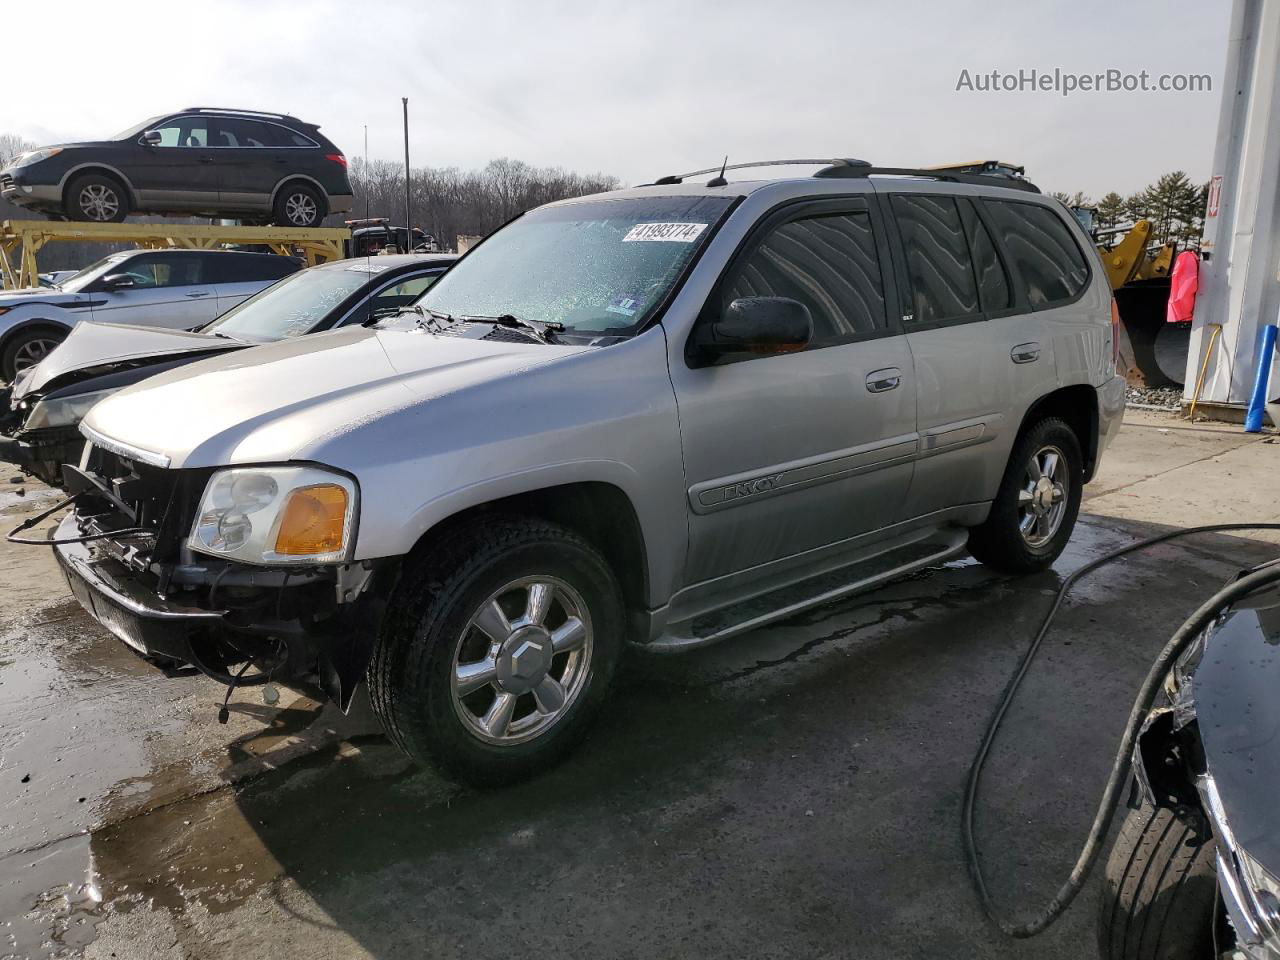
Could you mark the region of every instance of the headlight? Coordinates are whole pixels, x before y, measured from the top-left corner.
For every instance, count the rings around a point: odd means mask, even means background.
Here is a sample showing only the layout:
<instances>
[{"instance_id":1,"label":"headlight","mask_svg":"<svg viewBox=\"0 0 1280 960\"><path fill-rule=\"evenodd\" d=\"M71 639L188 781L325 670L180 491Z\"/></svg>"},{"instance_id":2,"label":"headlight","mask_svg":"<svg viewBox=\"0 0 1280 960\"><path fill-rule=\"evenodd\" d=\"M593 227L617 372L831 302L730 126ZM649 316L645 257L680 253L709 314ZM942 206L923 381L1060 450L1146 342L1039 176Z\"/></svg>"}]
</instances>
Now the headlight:
<instances>
[{"instance_id":1,"label":"headlight","mask_svg":"<svg viewBox=\"0 0 1280 960\"><path fill-rule=\"evenodd\" d=\"M348 554L353 541L357 493L355 483L348 477L315 467L285 466L232 468L217 472L208 481L187 542L192 551L257 564L306 564L342 562Z\"/></svg>"},{"instance_id":2,"label":"headlight","mask_svg":"<svg viewBox=\"0 0 1280 960\"><path fill-rule=\"evenodd\" d=\"M24 424L24 429L30 430L53 427L72 426L80 422L95 404L118 389L114 388L89 393L43 400L36 403Z\"/></svg>"},{"instance_id":3,"label":"headlight","mask_svg":"<svg viewBox=\"0 0 1280 960\"><path fill-rule=\"evenodd\" d=\"M29 151L17 157L11 165L14 168L28 166L50 158L62 152L62 147L52 147Z\"/></svg>"},{"instance_id":4,"label":"headlight","mask_svg":"<svg viewBox=\"0 0 1280 960\"><path fill-rule=\"evenodd\" d=\"M1271 875L1268 871L1242 851L1238 851L1238 857L1258 916L1269 929L1272 934L1280 934L1280 880Z\"/></svg>"}]
</instances>

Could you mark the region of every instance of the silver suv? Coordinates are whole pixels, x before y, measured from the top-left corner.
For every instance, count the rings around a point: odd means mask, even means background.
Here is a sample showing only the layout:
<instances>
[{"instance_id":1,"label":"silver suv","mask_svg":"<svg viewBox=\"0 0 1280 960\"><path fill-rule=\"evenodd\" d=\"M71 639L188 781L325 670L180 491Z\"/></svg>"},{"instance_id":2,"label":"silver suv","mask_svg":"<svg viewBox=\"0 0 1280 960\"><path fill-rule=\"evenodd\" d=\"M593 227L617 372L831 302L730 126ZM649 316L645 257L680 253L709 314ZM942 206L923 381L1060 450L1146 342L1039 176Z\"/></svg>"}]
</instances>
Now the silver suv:
<instances>
[{"instance_id":1,"label":"silver suv","mask_svg":"<svg viewBox=\"0 0 1280 960\"><path fill-rule=\"evenodd\" d=\"M1022 179L877 168L857 161L832 161L813 176L728 183L704 172L534 209L485 239L405 312L380 322L210 358L126 388L95 406L81 427L90 444L69 476L80 499L52 536L74 594L103 625L148 657L190 664L233 687L270 678L312 680L345 708L363 678L387 732L408 753L470 783L501 783L528 775L567 753L603 703L626 643L669 652L710 644L965 552L1000 570L1021 573L1047 568L1066 545L1087 483L1121 420L1125 385L1117 374L1110 288L1088 240L1067 210Z\"/></svg>"}]
</instances>

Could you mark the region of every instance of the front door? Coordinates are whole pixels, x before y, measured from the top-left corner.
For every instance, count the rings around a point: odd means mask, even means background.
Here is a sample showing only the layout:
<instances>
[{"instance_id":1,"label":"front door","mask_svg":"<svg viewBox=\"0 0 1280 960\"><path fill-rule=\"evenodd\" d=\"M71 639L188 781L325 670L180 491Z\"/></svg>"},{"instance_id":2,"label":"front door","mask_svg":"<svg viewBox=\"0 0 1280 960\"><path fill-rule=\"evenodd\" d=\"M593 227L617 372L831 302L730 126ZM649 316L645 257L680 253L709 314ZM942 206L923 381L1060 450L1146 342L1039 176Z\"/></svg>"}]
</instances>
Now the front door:
<instances>
[{"instance_id":1,"label":"front door","mask_svg":"<svg viewBox=\"0 0 1280 960\"><path fill-rule=\"evenodd\" d=\"M158 326L173 329L190 329L214 319L218 311L216 294L204 271L206 254L156 252L137 255L122 262L102 280L122 273L132 281L131 286L101 291L94 299L92 314L94 322Z\"/></svg>"},{"instance_id":2,"label":"front door","mask_svg":"<svg viewBox=\"0 0 1280 960\"><path fill-rule=\"evenodd\" d=\"M802 352L723 360L705 368L671 362L685 462L690 531L685 585L707 584L719 578L727 589L782 567L801 569L839 550L841 542L900 520L916 447L915 400L910 353L888 309L882 265L888 253L879 211L860 196L789 204L764 221L743 244L697 322L711 323L734 298L763 296L788 297L805 304L813 320L813 340Z\"/></svg>"},{"instance_id":3,"label":"front door","mask_svg":"<svg viewBox=\"0 0 1280 960\"><path fill-rule=\"evenodd\" d=\"M186 209L208 203L208 210L216 210L218 205L219 175L214 153L209 146L209 119L202 114L167 119L154 128L160 135L159 145L139 145L137 159L130 165L130 174L142 208L147 210Z\"/></svg>"}]
</instances>

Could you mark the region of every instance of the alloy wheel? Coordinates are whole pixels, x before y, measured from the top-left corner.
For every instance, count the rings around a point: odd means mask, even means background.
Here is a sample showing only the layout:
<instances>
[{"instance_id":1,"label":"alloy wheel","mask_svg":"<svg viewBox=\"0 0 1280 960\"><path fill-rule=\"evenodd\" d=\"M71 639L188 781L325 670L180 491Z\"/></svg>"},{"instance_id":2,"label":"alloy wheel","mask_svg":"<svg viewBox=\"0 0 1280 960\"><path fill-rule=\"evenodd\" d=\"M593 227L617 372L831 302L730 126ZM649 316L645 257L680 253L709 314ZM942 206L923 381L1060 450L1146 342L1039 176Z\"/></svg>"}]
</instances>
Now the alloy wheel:
<instances>
[{"instance_id":1,"label":"alloy wheel","mask_svg":"<svg viewBox=\"0 0 1280 960\"><path fill-rule=\"evenodd\" d=\"M1059 529L1066 511L1069 479L1065 455L1057 446L1047 445L1037 450L1027 463L1018 497L1019 527L1025 542L1031 547L1040 547L1052 539Z\"/></svg>"},{"instance_id":2,"label":"alloy wheel","mask_svg":"<svg viewBox=\"0 0 1280 960\"><path fill-rule=\"evenodd\" d=\"M108 185L99 183L88 183L81 189L78 200L81 211L89 220L97 222L109 222L118 214L120 207L120 200L115 190Z\"/></svg>"},{"instance_id":3,"label":"alloy wheel","mask_svg":"<svg viewBox=\"0 0 1280 960\"><path fill-rule=\"evenodd\" d=\"M36 338L27 341L18 346L14 355L14 369L16 375L38 364L54 349L59 345L60 341L48 338Z\"/></svg>"},{"instance_id":4,"label":"alloy wheel","mask_svg":"<svg viewBox=\"0 0 1280 960\"><path fill-rule=\"evenodd\" d=\"M314 222L317 212L317 205L310 196L300 191L287 198L285 209L286 217L291 223L301 226L309 226Z\"/></svg>"},{"instance_id":5,"label":"alloy wheel","mask_svg":"<svg viewBox=\"0 0 1280 960\"><path fill-rule=\"evenodd\" d=\"M491 595L472 615L456 645L452 667L451 688L454 710L472 735L487 743L503 746L526 742L544 734L566 714L584 687L591 669L592 629L588 611L579 594L565 582L545 575L514 580Z\"/></svg>"}]
</instances>

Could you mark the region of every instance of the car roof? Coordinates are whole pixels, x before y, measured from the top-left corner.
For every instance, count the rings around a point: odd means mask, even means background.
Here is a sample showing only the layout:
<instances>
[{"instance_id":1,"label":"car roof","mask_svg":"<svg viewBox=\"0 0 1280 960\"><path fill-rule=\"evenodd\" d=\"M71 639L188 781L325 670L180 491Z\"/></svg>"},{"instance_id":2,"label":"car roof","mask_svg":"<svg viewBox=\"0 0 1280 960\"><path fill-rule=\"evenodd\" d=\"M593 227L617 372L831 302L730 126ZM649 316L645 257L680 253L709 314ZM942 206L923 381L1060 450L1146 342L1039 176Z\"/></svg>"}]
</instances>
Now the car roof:
<instances>
[{"instance_id":1,"label":"car roof","mask_svg":"<svg viewBox=\"0 0 1280 960\"><path fill-rule=\"evenodd\" d=\"M407 254L377 255L366 257L356 257L330 261L317 265L312 269L341 269L350 267L354 262L369 261L378 265L382 270L419 265L425 266L448 265L458 259L459 255L451 254L431 253L433 254Z\"/></svg>"}]
</instances>

